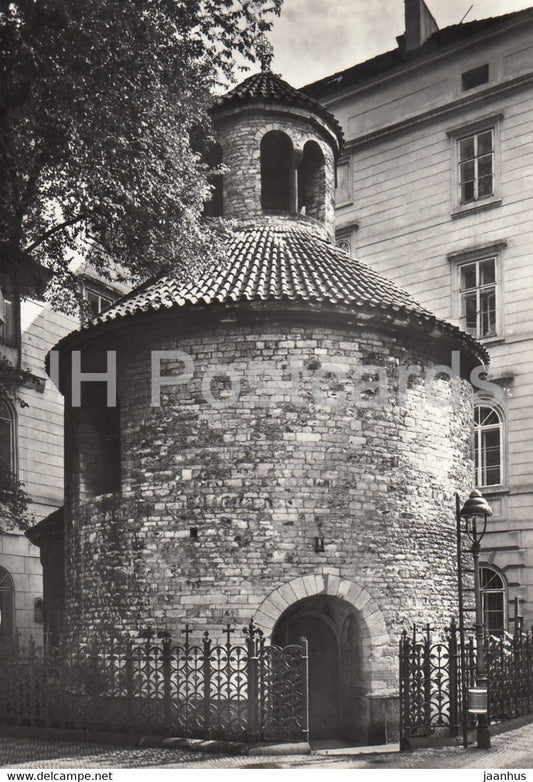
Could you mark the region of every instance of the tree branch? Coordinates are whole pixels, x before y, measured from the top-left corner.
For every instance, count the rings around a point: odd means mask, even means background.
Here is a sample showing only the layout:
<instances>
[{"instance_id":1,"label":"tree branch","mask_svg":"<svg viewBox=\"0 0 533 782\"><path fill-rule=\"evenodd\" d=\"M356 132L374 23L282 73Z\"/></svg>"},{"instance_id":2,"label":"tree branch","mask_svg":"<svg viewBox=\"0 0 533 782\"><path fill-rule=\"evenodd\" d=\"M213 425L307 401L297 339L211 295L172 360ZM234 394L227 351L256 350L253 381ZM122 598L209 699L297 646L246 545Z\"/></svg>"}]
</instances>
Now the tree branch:
<instances>
[{"instance_id":1,"label":"tree branch","mask_svg":"<svg viewBox=\"0 0 533 782\"><path fill-rule=\"evenodd\" d=\"M86 218L86 214L82 213L82 214L58 224L44 233L44 234L25 248L24 248L23 252L29 252L33 250L51 236L55 233L80 221Z\"/></svg>"}]
</instances>

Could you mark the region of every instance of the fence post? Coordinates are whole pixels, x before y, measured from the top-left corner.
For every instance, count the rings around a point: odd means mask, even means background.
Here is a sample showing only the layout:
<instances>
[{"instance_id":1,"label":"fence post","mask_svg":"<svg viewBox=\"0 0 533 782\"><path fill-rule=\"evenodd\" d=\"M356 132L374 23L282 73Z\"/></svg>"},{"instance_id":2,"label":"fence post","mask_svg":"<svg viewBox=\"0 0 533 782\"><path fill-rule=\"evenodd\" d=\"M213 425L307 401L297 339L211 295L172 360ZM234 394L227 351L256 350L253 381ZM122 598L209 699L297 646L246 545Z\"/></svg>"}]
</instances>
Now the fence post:
<instances>
[{"instance_id":1,"label":"fence post","mask_svg":"<svg viewBox=\"0 0 533 782\"><path fill-rule=\"evenodd\" d=\"M258 727L259 723L258 716L259 701L258 678L258 655L256 633L256 629L251 619L249 626L245 628L247 647L247 693L248 697L247 702L247 741L254 742L258 740Z\"/></svg>"},{"instance_id":2,"label":"fence post","mask_svg":"<svg viewBox=\"0 0 533 782\"><path fill-rule=\"evenodd\" d=\"M170 731L171 697L171 637L168 635L163 638L162 645L163 688L163 714L164 728Z\"/></svg>"},{"instance_id":3,"label":"fence post","mask_svg":"<svg viewBox=\"0 0 533 782\"><path fill-rule=\"evenodd\" d=\"M399 676L400 691L400 750L410 749L407 738L408 734L409 704L409 667L410 641L407 631L403 630L400 638L399 647L400 672Z\"/></svg>"},{"instance_id":4,"label":"fence post","mask_svg":"<svg viewBox=\"0 0 533 782\"><path fill-rule=\"evenodd\" d=\"M310 737L309 720L309 658L308 641L306 637L300 638L300 643L302 647L302 677L303 693L302 708L303 712L302 717L302 726L303 740L308 742Z\"/></svg>"},{"instance_id":5,"label":"fence post","mask_svg":"<svg viewBox=\"0 0 533 782\"><path fill-rule=\"evenodd\" d=\"M134 720L133 713L133 691L134 679L133 656L133 647L131 638L127 638L125 647L126 653L125 665L126 679L126 698L127 718L128 728L133 727ZM146 646L146 652L148 659L150 654L149 643L149 639L147 639Z\"/></svg>"},{"instance_id":6,"label":"fence post","mask_svg":"<svg viewBox=\"0 0 533 782\"><path fill-rule=\"evenodd\" d=\"M527 713L529 714L531 710L532 702L533 676L533 667L532 663L533 661L531 653L531 648L533 645L533 629L525 636L526 650L526 670L527 684L526 703Z\"/></svg>"},{"instance_id":7,"label":"fence post","mask_svg":"<svg viewBox=\"0 0 533 782\"><path fill-rule=\"evenodd\" d=\"M89 712L92 723L97 723L100 712L98 706L96 694L98 691L98 682L99 678L98 673L98 647L96 637L91 642L89 649L90 669L89 679L87 688L90 699L89 704Z\"/></svg>"},{"instance_id":8,"label":"fence post","mask_svg":"<svg viewBox=\"0 0 533 782\"><path fill-rule=\"evenodd\" d=\"M211 719L210 721L211 707L211 642L208 631L205 631L203 639L203 672L204 708L204 729L206 738L210 738L211 734Z\"/></svg>"},{"instance_id":9,"label":"fence post","mask_svg":"<svg viewBox=\"0 0 533 782\"><path fill-rule=\"evenodd\" d=\"M457 626L455 621L452 617L449 630L448 645L448 662L449 684L450 735L454 737L458 735L459 728L458 711L458 661L457 638Z\"/></svg>"},{"instance_id":10,"label":"fence post","mask_svg":"<svg viewBox=\"0 0 533 782\"><path fill-rule=\"evenodd\" d=\"M429 624L426 625L426 634L423 647L424 651L423 671L424 689L424 723L428 736L431 732L431 634Z\"/></svg>"},{"instance_id":11,"label":"fence post","mask_svg":"<svg viewBox=\"0 0 533 782\"><path fill-rule=\"evenodd\" d=\"M28 650L29 654L28 686L29 696L29 713L25 716L29 719L30 725L35 725L36 723L37 702L38 702L36 695L36 681L35 670L37 650L33 637L32 635L29 640Z\"/></svg>"}]
</instances>

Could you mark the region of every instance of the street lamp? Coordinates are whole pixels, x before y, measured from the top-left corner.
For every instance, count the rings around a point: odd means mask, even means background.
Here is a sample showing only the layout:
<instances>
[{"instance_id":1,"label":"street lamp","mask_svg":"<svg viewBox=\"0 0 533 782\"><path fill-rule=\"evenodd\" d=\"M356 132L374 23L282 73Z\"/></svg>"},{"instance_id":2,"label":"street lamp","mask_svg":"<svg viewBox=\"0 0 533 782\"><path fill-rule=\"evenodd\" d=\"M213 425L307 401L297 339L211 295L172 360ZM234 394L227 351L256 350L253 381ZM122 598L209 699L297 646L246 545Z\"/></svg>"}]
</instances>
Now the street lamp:
<instances>
[{"instance_id":1,"label":"street lamp","mask_svg":"<svg viewBox=\"0 0 533 782\"><path fill-rule=\"evenodd\" d=\"M457 522L458 534L464 530L471 542L471 551L473 558L474 574L475 618L476 653L476 687L469 690L469 712L477 714L477 744L479 749L489 749L491 745L488 715L488 704L487 673L484 652L484 636L482 600L480 578L479 557L482 540L486 531L488 517L492 515L491 508L478 490L473 490L462 508L458 505ZM482 528L478 529L478 519L482 521ZM461 531L461 520L464 520L464 529ZM462 604L462 593L459 598Z\"/></svg>"}]
</instances>

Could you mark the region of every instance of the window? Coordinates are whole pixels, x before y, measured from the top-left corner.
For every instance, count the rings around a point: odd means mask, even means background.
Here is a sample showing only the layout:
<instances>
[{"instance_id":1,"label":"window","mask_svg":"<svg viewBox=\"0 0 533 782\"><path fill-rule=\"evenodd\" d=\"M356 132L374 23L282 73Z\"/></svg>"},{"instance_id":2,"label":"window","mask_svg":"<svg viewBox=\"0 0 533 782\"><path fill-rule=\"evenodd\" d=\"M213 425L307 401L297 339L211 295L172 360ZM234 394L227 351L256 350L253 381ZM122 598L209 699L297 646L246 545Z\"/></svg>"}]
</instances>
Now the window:
<instances>
[{"instance_id":1,"label":"window","mask_svg":"<svg viewBox=\"0 0 533 782\"><path fill-rule=\"evenodd\" d=\"M492 635L501 635L506 628L506 606L507 598L506 591L506 586L502 577L495 569L483 565L480 569L480 579L482 599L483 622L488 633Z\"/></svg>"},{"instance_id":2,"label":"window","mask_svg":"<svg viewBox=\"0 0 533 782\"><path fill-rule=\"evenodd\" d=\"M0 566L0 648L12 642L14 638L15 628L15 607L14 600L15 592L13 579L7 570Z\"/></svg>"},{"instance_id":3,"label":"window","mask_svg":"<svg viewBox=\"0 0 533 782\"><path fill-rule=\"evenodd\" d=\"M464 264L459 267L460 275L461 323L464 330L477 338L492 337L496 335L496 258L489 258Z\"/></svg>"},{"instance_id":4,"label":"window","mask_svg":"<svg viewBox=\"0 0 533 782\"><path fill-rule=\"evenodd\" d=\"M461 77L462 85L462 90L465 91L472 89L488 82L489 78L489 67L487 63L483 65L462 73Z\"/></svg>"},{"instance_id":5,"label":"window","mask_svg":"<svg viewBox=\"0 0 533 782\"><path fill-rule=\"evenodd\" d=\"M336 233L335 242L337 246L353 258L355 257L356 249L356 233L359 225L353 221L352 223L341 228Z\"/></svg>"},{"instance_id":6,"label":"window","mask_svg":"<svg viewBox=\"0 0 533 782\"><path fill-rule=\"evenodd\" d=\"M494 195L494 129L489 129L459 139L459 170L460 204L466 204Z\"/></svg>"},{"instance_id":7,"label":"window","mask_svg":"<svg viewBox=\"0 0 533 782\"><path fill-rule=\"evenodd\" d=\"M486 405L477 405L474 410L475 420L475 456L476 486L483 487L498 485L502 483L503 466L502 451L502 434L503 426L502 417L496 408Z\"/></svg>"},{"instance_id":8,"label":"window","mask_svg":"<svg viewBox=\"0 0 533 782\"><path fill-rule=\"evenodd\" d=\"M335 195L336 205L338 206L349 203L351 199L351 169L349 161L344 161L337 165L336 174L336 191Z\"/></svg>"},{"instance_id":9,"label":"window","mask_svg":"<svg viewBox=\"0 0 533 782\"><path fill-rule=\"evenodd\" d=\"M14 426L14 418L10 406L4 401L0 400L0 475L7 475L15 473L15 449Z\"/></svg>"},{"instance_id":10,"label":"window","mask_svg":"<svg viewBox=\"0 0 533 782\"><path fill-rule=\"evenodd\" d=\"M337 238L336 243L337 247L338 247L351 256L352 250L351 243L351 239L350 235L346 235Z\"/></svg>"},{"instance_id":11,"label":"window","mask_svg":"<svg viewBox=\"0 0 533 782\"><path fill-rule=\"evenodd\" d=\"M0 343L10 346L16 346L18 341L18 299L11 289L7 280L0 290Z\"/></svg>"},{"instance_id":12,"label":"window","mask_svg":"<svg viewBox=\"0 0 533 782\"><path fill-rule=\"evenodd\" d=\"M500 156L499 152L500 142L500 125L504 115L500 113L477 121L469 125L448 130L447 134L451 140L452 164L452 217L457 218L475 211L494 207L501 204L500 183Z\"/></svg>"},{"instance_id":13,"label":"window","mask_svg":"<svg viewBox=\"0 0 533 782\"><path fill-rule=\"evenodd\" d=\"M86 314L87 318L92 318L97 316L109 308L115 300L112 294L104 293L101 292L95 288L90 287L84 284L83 291L83 296L86 306Z\"/></svg>"}]
</instances>

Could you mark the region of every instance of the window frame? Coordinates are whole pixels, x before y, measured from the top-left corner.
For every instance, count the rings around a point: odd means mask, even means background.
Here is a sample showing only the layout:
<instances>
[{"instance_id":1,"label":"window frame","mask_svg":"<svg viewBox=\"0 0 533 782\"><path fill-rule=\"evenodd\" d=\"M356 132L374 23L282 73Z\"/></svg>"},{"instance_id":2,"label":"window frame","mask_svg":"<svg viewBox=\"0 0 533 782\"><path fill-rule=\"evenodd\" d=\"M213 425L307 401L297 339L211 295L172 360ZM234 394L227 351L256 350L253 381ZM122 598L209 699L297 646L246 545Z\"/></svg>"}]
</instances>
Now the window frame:
<instances>
[{"instance_id":1,"label":"window frame","mask_svg":"<svg viewBox=\"0 0 533 782\"><path fill-rule=\"evenodd\" d=\"M352 205L353 203L353 186L352 159L350 156L338 161L335 168L335 208L340 208ZM338 173L340 168L346 166L347 174L347 196L344 200L337 199L338 181Z\"/></svg>"},{"instance_id":2,"label":"window frame","mask_svg":"<svg viewBox=\"0 0 533 782\"><path fill-rule=\"evenodd\" d=\"M499 489L505 485L506 475L506 467L505 460L506 456L505 437L505 417L503 412L499 406L486 399L480 399L474 406L474 453L475 475L475 484L478 489ZM486 467L483 469L483 462L487 460L481 458L483 451L483 433L489 431L495 431L499 431L499 482L495 483L484 483L482 479L484 470L486 474ZM479 425L476 421L476 412L480 408L486 408L492 410L497 416L500 422L496 425Z\"/></svg>"},{"instance_id":3,"label":"window frame","mask_svg":"<svg viewBox=\"0 0 533 782\"><path fill-rule=\"evenodd\" d=\"M13 576L5 567L0 565L0 591L10 593L11 597L11 607L12 625L10 633L4 636L0 626L0 646L2 641L13 642L15 637L16 629L16 612L15 589L15 585ZM5 579L10 583L8 587L3 586Z\"/></svg>"},{"instance_id":4,"label":"window frame","mask_svg":"<svg viewBox=\"0 0 533 782\"><path fill-rule=\"evenodd\" d=\"M353 224L337 229L335 235L335 245L349 254L351 258L356 258L356 233L358 228L358 224ZM349 246L349 250L344 249L341 245L341 242L346 242Z\"/></svg>"},{"instance_id":5,"label":"window frame","mask_svg":"<svg viewBox=\"0 0 533 782\"><path fill-rule=\"evenodd\" d=\"M18 477L17 440L17 422L15 409L7 398L0 396L0 413L3 407L5 408L8 414L4 420L9 420L10 424L11 444L10 442L11 459L10 466L12 475L15 479Z\"/></svg>"},{"instance_id":6,"label":"window frame","mask_svg":"<svg viewBox=\"0 0 533 782\"><path fill-rule=\"evenodd\" d=\"M493 635L498 635L508 631L508 587L506 579L502 572L494 566L487 563L480 563L479 569L480 571L480 585L482 609L483 624L487 632ZM486 596L498 594L502 596L502 629L490 632L486 618L489 609L486 604ZM489 571L500 579L502 587L495 589L488 589L483 587L483 570Z\"/></svg>"},{"instance_id":7,"label":"window frame","mask_svg":"<svg viewBox=\"0 0 533 782\"><path fill-rule=\"evenodd\" d=\"M105 299L110 301L109 307L105 309L109 309L120 296L118 295L114 295L114 291L91 280L83 279L81 281L83 302L87 306L87 310L82 312L82 321L85 322L90 321L93 317L97 317L107 310L100 309L97 315L91 314L88 310L88 293L98 296L101 299Z\"/></svg>"},{"instance_id":8,"label":"window frame","mask_svg":"<svg viewBox=\"0 0 533 782\"><path fill-rule=\"evenodd\" d=\"M449 129L446 132L451 144L451 218L459 217L493 207L498 206L502 203L501 186L501 123L503 119L503 111L480 119L471 123ZM493 130L493 194L463 203L461 199L460 176L460 155L459 151L460 141L473 135L477 136L489 130Z\"/></svg>"},{"instance_id":9,"label":"window frame","mask_svg":"<svg viewBox=\"0 0 533 782\"><path fill-rule=\"evenodd\" d=\"M482 262L494 259L495 265L495 306L496 310L494 335L481 336L473 335L478 340L484 344L502 340L504 332L503 311L503 297L502 251L508 245L505 239L481 246L458 251L451 253L446 257L452 266L452 317L456 324L466 333L465 315L463 311L463 292L461 282L462 269L469 264Z\"/></svg>"},{"instance_id":10,"label":"window frame","mask_svg":"<svg viewBox=\"0 0 533 782\"><path fill-rule=\"evenodd\" d=\"M12 307L12 326L14 335L12 341L6 341L3 333L5 326L4 322L0 323L0 346L5 349L19 351L20 347L20 298L8 275L0 276L0 320L5 321L6 298L10 299Z\"/></svg>"},{"instance_id":11,"label":"window frame","mask_svg":"<svg viewBox=\"0 0 533 782\"><path fill-rule=\"evenodd\" d=\"M498 258L494 254L489 256L464 262L458 265L459 281L460 318L462 330L479 340L493 339L498 336L498 308L497 293L499 278L498 271ZM494 323L493 331L489 330L484 334L483 321L486 314L491 312L490 308L483 310L483 304L484 294L493 292L494 308L494 314L490 321ZM473 332L469 330L467 320L467 301L475 297L475 315L476 323ZM489 283L483 282L481 278L481 272L483 265L493 262L494 280ZM475 269L475 285L466 288L463 283L463 274L467 268Z\"/></svg>"}]
</instances>

